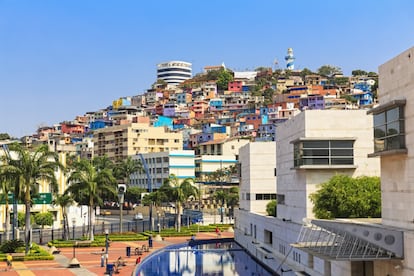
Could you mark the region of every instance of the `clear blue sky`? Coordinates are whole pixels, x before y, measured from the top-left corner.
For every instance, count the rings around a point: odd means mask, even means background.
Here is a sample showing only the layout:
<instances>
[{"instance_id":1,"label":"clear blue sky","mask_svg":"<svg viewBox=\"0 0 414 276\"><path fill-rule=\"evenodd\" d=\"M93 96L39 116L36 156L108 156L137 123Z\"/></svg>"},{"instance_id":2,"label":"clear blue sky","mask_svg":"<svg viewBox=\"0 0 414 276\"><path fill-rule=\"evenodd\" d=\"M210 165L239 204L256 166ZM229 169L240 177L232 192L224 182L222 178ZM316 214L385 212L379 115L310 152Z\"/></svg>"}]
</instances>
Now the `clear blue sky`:
<instances>
[{"instance_id":1,"label":"clear blue sky","mask_svg":"<svg viewBox=\"0 0 414 276\"><path fill-rule=\"evenodd\" d=\"M271 0L178 0L174 1L106 0L0 0L0 134L5 132L17 137L34 133L39 125L51 125L108 106L118 97L142 94L156 79L156 63L172 60L181 60L193 63L193 73L200 73L204 66L224 64L235 71L252 70L261 66L271 66L276 58L281 68L285 66L284 57L288 48L293 47L296 58L295 66L299 69L307 68L314 70L325 64L340 66L346 75L355 69L377 71L378 66L408 48L414 46L414 0L350 0L346 1L298 0L285 1Z\"/></svg>"}]
</instances>

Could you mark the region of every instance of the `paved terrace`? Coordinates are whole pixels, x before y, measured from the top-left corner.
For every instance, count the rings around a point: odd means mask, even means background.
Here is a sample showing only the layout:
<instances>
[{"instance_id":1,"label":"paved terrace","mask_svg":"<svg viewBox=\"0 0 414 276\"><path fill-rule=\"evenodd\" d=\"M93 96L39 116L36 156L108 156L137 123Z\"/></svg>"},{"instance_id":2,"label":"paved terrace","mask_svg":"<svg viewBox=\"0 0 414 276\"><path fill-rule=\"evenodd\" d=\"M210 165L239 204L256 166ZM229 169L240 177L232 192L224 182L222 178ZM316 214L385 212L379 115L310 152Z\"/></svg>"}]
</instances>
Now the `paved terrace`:
<instances>
[{"instance_id":1,"label":"paved terrace","mask_svg":"<svg viewBox=\"0 0 414 276\"><path fill-rule=\"evenodd\" d=\"M0 275L3 276L57 276L69 276L78 275L82 276L105 275L106 267L101 267L100 252L102 247L90 247L88 248L76 248L75 255L80 264L80 268L68 268L68 265L73 255L73 248L61 248L61 254L55 255L55 259L50 261L14 261L12 270L6 272L6 262L0 263ZM137 246L141 248L143 244L148 245L147 241L128 241L124 242L111 242L109 249L109 263L114 263L120 255L127 262L127 266L122 266L119 274L112 275L131 275L136 265L135 263L138 256L134 256L134 250ZM191 237L169 237L161 241L153 241L153 247L149 252L145 252L141 255L141 259L145 258L151 253L168 245L187 242ZM196 233L196 239L209 239L218 238L215 232L207 233ZM235 233L231 232L223 231L221 237L224 238L233 238ZM126 257L126 247L131 246L131 257Z\"/></svg>"}]
</instances>

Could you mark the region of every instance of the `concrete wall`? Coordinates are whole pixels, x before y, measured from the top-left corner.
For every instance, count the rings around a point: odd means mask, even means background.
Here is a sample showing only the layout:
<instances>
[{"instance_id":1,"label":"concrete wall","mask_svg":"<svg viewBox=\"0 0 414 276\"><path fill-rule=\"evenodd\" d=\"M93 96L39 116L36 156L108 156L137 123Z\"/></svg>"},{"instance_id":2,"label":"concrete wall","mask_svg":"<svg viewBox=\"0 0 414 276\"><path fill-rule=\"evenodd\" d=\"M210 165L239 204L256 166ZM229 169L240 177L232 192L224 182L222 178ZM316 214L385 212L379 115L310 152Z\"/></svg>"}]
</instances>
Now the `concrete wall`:
<instances>
[{"instance_id":1,"label":"concrete wall","mask_svg":"<svg viewBox=\"0 0 414 276\"><path fill-rule=\"evenodd\" d=\"M372 116L366 114L365 110L307 110L278 126L277 149L278 193L285 195L285 205L278 205L278 218L291 219L296 222L301 223L303 218L315 218L312 211L313 205L309 199L309 195L317 191L320 184L327 181L333 176L337 174L346 174L353 177L365 175L368 176L379 176L379 158L368 158L367 155L373 152L373 147L372 128L373 122ZM322 168L294 169L294 155L292 142L301 138L330 139L355 139L354 148L354 166L326 166Z\"/></svg>"},{"instance_id":2,"label":"concrete wall","mask_svg":"<svg viewBox=\"0 0 414 276\"><path fill-rule=\"evenodd\" d=\"M256 194L276 194L276 177L274 173L276 166L276 144L273 142L252 142L240 148L239 155L239 161L241 164L241 171L240 194L240 208L254 212L266 214L266 205L271 200L256 200ZM246 194L250 194L250 200L246 200Z\"/></svg>"}]
</instances>

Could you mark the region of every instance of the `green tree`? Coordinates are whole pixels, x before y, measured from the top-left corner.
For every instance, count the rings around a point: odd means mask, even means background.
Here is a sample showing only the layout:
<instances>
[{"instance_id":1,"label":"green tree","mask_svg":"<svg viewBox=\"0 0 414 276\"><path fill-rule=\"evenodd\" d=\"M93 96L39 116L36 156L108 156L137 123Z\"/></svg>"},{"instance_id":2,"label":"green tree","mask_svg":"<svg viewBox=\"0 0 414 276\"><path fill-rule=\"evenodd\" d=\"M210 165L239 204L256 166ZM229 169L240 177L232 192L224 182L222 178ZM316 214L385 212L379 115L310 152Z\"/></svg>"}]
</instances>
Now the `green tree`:
<instances>
[{"instance_id":1,"label":"green tree","mask_svg":"<svg viewBox=\"0 0 414 276\"><path fill-rule=\"evenodd\" d=\"M131 186L126 190L125 197L125 201L130 202L137 203L141 197L141 194L146 191L145 189L140 187L135 186Z\"/></svg>"},{"instance_id":2,"label":"green tree","mask_svg":"<svg viewBox=\"0 0 414 276\"><path fill-rule=\"evenodd\" d=\"M271 200L271 201L267 203L266 207L266 211L268 216L272 216L276 217L277 215L277 201L275 200Z\"/></svg>"},{"instance_id":3,"label":"green tree","mask_svg":"<svg viewBox=\"0 0 414 276\"><path fill-rule=\"evenodd\" d=\"M8 133L0 133L0 140L6 140L11 139L11 138Z\"/></svg>"},{"instance_id":4,"label":"green tree","mask_svg":"<svg viewBox=\"0 0 414 276\"><path fill-rule=\"evenodd\" d=\"M218 90L227 90L228 88L228 82L233 81L233 74L229 71L226 69L221 69L217 77L217 86Z\"/></svg>"},{"instance_id":5,"label":"green tree","mask_svg":"<svg viewBox=\"0 0 414 276\"><path fill-rule=\"evenodd\" d=\"M175 201L176 205L177 225L177 231L180 232L181 230L181 210L184 203L188 201L191 196L196 198L198 194L198 190L194 183L194 179L190 178L187 178L182 181L176 176L172 173L164 182L166 190L171 192L169 196L171 200Z\"/></svg>"},{"instance_id":6,"label":"green tree","mask_svg":"<svg viewBox=\"0 0 414 276\"><path fill-rule=\"evenodd\" d=\"M116 178L124 183L129 187L130 177L131 174L138 172L144 172L143 167L141 163L141 161L134 159L133 160L131 156L129 156L121 162L115 165L115 170L114 168Z\"/></svg>"},{"instance_id":7,"label":"green tree","mask_svg":"<svg viewBox=\"0 0 414 276\"><path fill-rule=\"evenodd\" d=\"M7 173L3 167L4 166L0 166L0 189L2 194L0 198L4 199L5 203L5 229L4 227L5 233L5 240L8 241L9 239L10 213L9 208L9 203L8 194L13 192L14 185L15 179L11 174Z\"/></svg>"},{"instance_id":8,"label":"green tree","mask_svg":"<svg viewBox=\"0 0 414 276\"><path fill-rule=\"evenodd\" d=\"M263 95L265 99L264 105L271 104L273 103L273 96L275 91L271 88L268 88L264 90Z\"/></svg>"},{"instance_id":9,"label":"green tree","mask_svg":"<svg viewBox=\"0 0 414 276\"><path fill-rule=\"evenodd\" d=\"M41 213L36 213L34 217L34 221L35 223L43 228L44 228L45 225L50 226L53 224L54 218L52 213L50 212L43 212Z\"/></svg>"},{"instance_id":10,"label":"green tree","mask_svg":"<svg viewBox=\"0 0 414 276\"><path fill-rule=\"evenodd\" d=\"M57 205L61 208L61 210L63 218L63 239L68 241L69 237L69 223L67 213L67 207L74 204L74 200L73 199L70 195L66 194L62 194L60 195L56 195L55 199L53 200L52 204Z\"/></svg>"},{"instance_id":11,"label":"green tree","mask_svg":"<svg viewBox=\"0 0 414 276\"><path fill-rule=\"evenodd\" d=\"M355 178L345 175L336 175L327 182L321 184L318 191L310 195L310 200L314 203L313 211L316 217L322 219L345 218L359 218L372 217L377 218L381 216L381 194L380 181L379 177L373 177L363 176Z\"/></svg>"},{"instance_id":12,"label":"green tree","mask_svg":"<svg viewBox=\"0 0 414 276\"><path fill-rule=\"evenodd\" d=\"M227 204L229 207L229 215L232 219L234 216L234 211L235 207L239 205L239 188L237 187L231 187L228 191Z\"/></svg>"},{"instance_id":13,"label":"green tree","mask_svg":"<svg viewBox=\"0 0 414 276\"><path fill-rule=\"evenodd\" d=\"M73 167L75 168L70 174L67 181L69 185L64 194L70 194L77 202L81 202L85 199L87 200L88 210L89 225L92 225L92 217L94 208L98 205L102 205L101 192L106 192L115 196L116 194L116 188L117 184L111 170L107 168L100 168L99 170L88 160L82 159ZM93 227L89 227L89 237L92 242L94 240L93 231Z\"/></svg>"},{"instance_id":14,"label":"green tree","mask_svg":"<svg viewBox=\"0 0 414 276\"><path fill-rule=\"evenodd\" d=\"M112 169L114 168L114 164L113 163L108 157L109 156L103 155L105 156L100 156L93 158L92 163L96 170L98 171L108 169ZM77 162L76 164L78 164Z\"/></svg>"},{"instance_id":15,"label":"green tree","mask_svg":"<svg viewBox=\"0 0 414 276\"><path fill-rule=\"evenodd\" d=\"M31 232L30 213L32 201L32 197L38 193L38 189L39 183L43 181L50 184L49 185L53 194L57 191L57 181L55 171L58 168L62 168L62 166L59 162L58 156L55 152L50 152L47 145L41 145L32 152L30 152L21 145L16 143L10 145L10 152L13 152L13 158L10 156L6 156L6 161L5 172L18 176L19 195L22 194L26 212L25 217L25 232L26 254L29 250L29 247L31 243Z\"/></svg>"},{"instance_id":16,"label":"green tree","mask_svg":"<svg viewBox=\"0 0 414 276\"><path fill-rule=\"evenodd\" d=\"M25 227L26 223L25 218L25 213L21 212L18 212L17 223L18 223L18 227L23 227L21 228ZM33 224L34 222L34 218L32 214L30 216L30 224Z\"/></svg>"},{"instance_id":17,"label":"green tree","mask_svg":"<svg viewBox=\"0 0 414 276\"><path fill-rule=\"evenodd\" d=\"M302 78L304 80L306 76L314 74L316 74L310 70L311 69L305 68L301 70L300 75Z\"/></svg>"},{"instance_id":18,"label":"green tree","mask_svg":"<svg viewBox=\"0 0 414 276\"><path fill-rule=\"evenodd\" d=\"M355 70L354 70L351 72L352 76L365 76L369 74L366 72L366 71L358 69L357 69Z\"/></svg>"},{"instance_id":19,"label":"green tree","mask_svg":"<svg viewBox=\"0 0 414 276\"><path fill-rule=\"evenodd\" d=\"M334 83L337 85L348 85L349 83L349 78L347 77L337 77L333 79Z\"/></svg>"},{"instance_id":20,"label":"green tree","mask_svg":"<svg viewBox=\"0 0 414 276\"><path fill-rule=\"evenodd\" d=\"M329 65L324 65L317 69L318 74L326 77L331 78L336 74L342 74L342 71L340 67Z\"/></svg>"},{"instance_id":21,"label":"green tree","mask_svg":"<svg viewBox=\"0 0 414 276\"><path fill-rule=\"evenodd\" d=\"M34 220L37 225L41 226L40 235L40 243L42 243L43 237L43 230L45 225L51 226L53 224L54 218L52 213L50 212L45 212L43 213L36 213L34 217Z\"/></svg>"}]
</instances>

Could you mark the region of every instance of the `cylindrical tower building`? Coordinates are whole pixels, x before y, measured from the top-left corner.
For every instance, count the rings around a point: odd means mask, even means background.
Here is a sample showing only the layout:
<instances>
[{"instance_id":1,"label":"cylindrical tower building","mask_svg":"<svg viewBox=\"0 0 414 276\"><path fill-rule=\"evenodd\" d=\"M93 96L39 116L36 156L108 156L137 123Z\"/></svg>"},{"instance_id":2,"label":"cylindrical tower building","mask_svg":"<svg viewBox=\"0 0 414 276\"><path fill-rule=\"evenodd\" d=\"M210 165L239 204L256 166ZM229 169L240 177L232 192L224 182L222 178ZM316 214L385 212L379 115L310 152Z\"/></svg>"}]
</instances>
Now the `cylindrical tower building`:
<instances>
[{"instance_id":1,"label":"cylindrical tower building","mask_svg":"<svg viewBox=\"0 0 414 276\"><path fill-rule=\"evenodd\" d=\"M167 62L161 63L157 65L157 79L162 79L168 84L173 85L177 85L183 82L188 79L192 78L192 64L187 62L181 61L171 61Z\"/></svg>"},{"instance_id":2,"label":"cylindrical tower building","mask_svg":"<svg viewBox=\"0 0 414 276\"><path fill-rule=\"evenodd\" d=\"M286 57L285 55L286 64L286 68L289 70L294 70L294 62L295 58L293 54L293 50L292 48L288 48L288 51Z\"/></svg>"}]
</instances>

